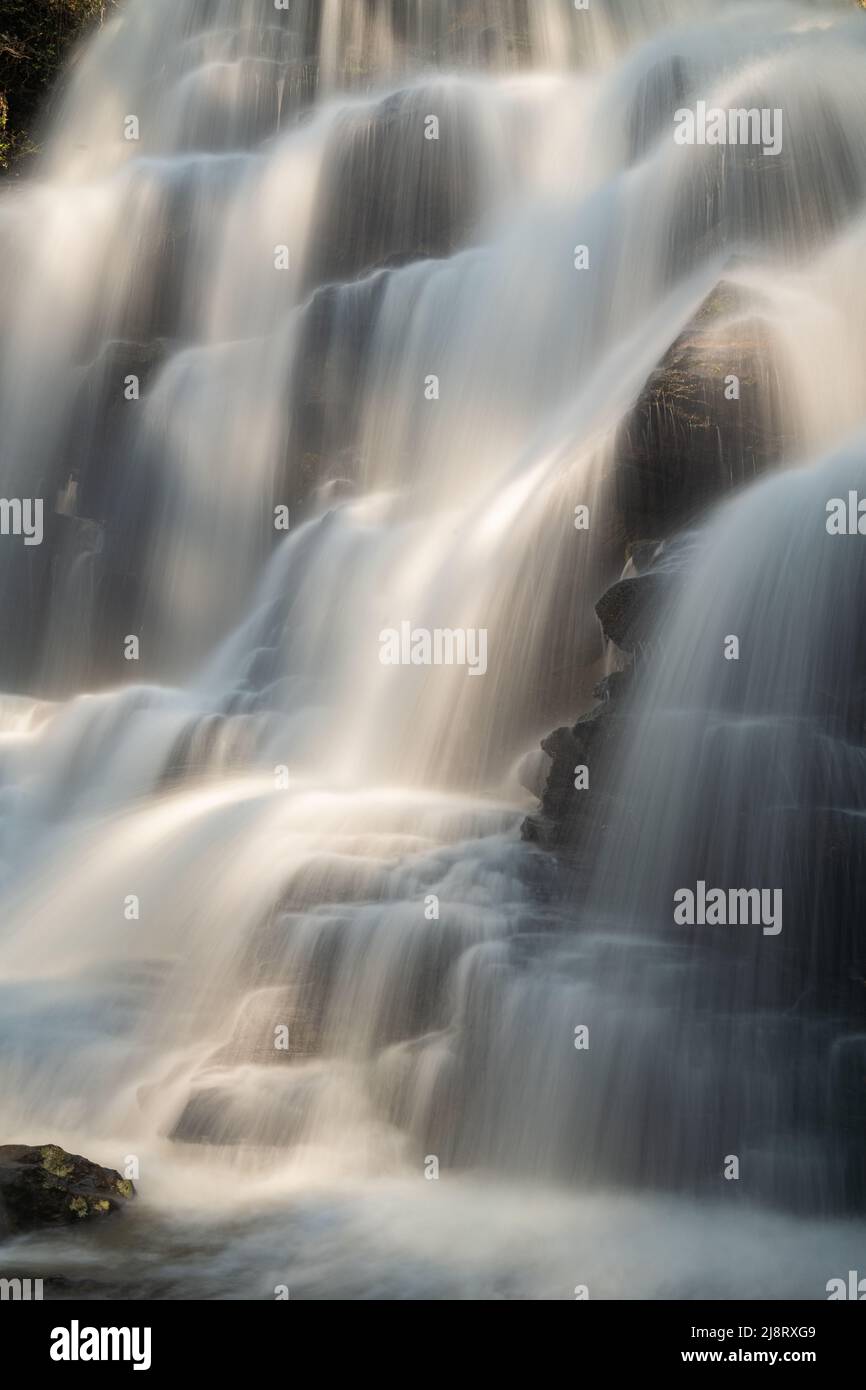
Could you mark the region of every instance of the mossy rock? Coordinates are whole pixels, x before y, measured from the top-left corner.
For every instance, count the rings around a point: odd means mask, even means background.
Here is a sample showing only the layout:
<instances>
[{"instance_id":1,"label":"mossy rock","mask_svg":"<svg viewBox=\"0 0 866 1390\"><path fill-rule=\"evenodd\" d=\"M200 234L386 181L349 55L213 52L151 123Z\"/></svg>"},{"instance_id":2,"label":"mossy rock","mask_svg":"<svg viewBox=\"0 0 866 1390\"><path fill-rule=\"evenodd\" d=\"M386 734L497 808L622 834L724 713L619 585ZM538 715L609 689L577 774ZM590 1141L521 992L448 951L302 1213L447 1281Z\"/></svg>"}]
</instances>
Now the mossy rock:
<instances>
[{"instance_id":1,"label":"mossy rock","mask_svg":"<svg viewBox=\"0 0 866 1390\"><path fill-rule=\"evenodd\" d=\"M133 1184L114 1170L105 1168L53 1144L35 1146L17 1145L0 1146L0 1237L56 1226L75 1224L111 1215L119 1210L136 1195Z\"/></svg>"}]
</instances>

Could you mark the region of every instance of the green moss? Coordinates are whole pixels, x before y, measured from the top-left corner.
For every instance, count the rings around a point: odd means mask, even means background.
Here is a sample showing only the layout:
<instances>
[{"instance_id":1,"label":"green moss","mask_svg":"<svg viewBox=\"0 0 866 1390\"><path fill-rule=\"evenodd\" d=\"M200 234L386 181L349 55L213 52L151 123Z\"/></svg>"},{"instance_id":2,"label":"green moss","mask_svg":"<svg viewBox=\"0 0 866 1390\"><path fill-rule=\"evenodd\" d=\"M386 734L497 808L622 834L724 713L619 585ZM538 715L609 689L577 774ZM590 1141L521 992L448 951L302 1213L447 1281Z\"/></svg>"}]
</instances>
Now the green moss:
<instances>
[{"instance_id":1,"label":"green moss","mask_svg":"<svg viewBox=\"0 0 866 1390\"><path fill-rule=\"evenodd\" d=\"M69 1157L61 1147L53 1145L48 1145L41 1148L42 1164L43 1168L54 1177L65 1178L73 1173L73 1164L68 1161Z\"/></svg>"},{"instance_id":2,"label":"green moss","mask_svg":"<svg viewBox=\"0 0 866 1390\"><path fill-rule=\"evenodd\" d=\"M77 1215L81 1220L87 1216L88 1208L86 1199L82 1197L77 1197L70 1200L69 1205L69 1209Z\"/></svg>"},{"instance_id":3,"label":"green moss","mask_svg":"<svg viewBox=\"0 0 866 1390\"><path fill-rule=\"evenodd\" d=\"M90 26L101 23L115 6L117 0L2 0L0 11L0 170L8 170L13 164L36 150L31 132L40 107L54 83L72 45Z\"/></svg>"},{"instance_id":4,"label":"green moss","mask_svg":"<svg viewBox=\"0 0 866 1390\"><path fill-rule=\"evenodd\" d=\"M131 1198L133 1195L133 1186L130 1180L123 1179L119 1179L116 1184L118 1192L125 1198Z\"/></svg>"}]
</instances>

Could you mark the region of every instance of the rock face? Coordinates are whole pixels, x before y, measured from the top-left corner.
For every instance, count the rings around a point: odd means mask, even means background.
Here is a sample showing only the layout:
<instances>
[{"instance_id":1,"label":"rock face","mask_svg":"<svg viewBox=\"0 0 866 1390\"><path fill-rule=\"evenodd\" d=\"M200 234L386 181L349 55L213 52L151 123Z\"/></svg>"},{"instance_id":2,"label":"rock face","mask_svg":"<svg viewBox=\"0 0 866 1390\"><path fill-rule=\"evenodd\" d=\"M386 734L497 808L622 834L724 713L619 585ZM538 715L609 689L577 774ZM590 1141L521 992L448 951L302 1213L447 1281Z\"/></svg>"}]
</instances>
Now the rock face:
<instances>
[{"instance_id":1,"label":"rock face","mask_svg":"<svg viewBox=\"0 0 866 1390\"><path fill-rule=\"evenodd\" d=\"M628 136L630 156L633 161L643 158L650 150L653 144L672 129L675 110L685 105L690 92L689 74L686 62L678 55L663 60L652 67L640 83L628 117Z\"/></svg>"},{"instance_id":2,"label":"rock face","mask_svg":"<svg viewBox=\"0 0 866 1390\"><path fill-rule=\"evenodd\" d=\"M630 668L605 677L593 691L600 702L571 726L557 729L542 741L541 747L550 760L548 776L542 793L539 813L526 819L521 829L524 840L558 852L573 860L579 858L591 830L604 822L613 759L622 741L622 722L628 715L628 696L634 672ZM577 787L579 769L587 768L588 785Z\"/></svg>"},{"instance_id":3,"label":"rock face","mask_svg":"<svg viewBox=\"0 0 866 1390\"><path fill-rule=\"evenodd\" d=\"M579 860L590 829L602 822L612 780L610 774L636 696L633 664L648 652L659 622L689 566L693 546L701 541L692 528L721 498L779 464L790 441L786 436L770 338L760 305L729 279L722 279L658 364L619 429L615 447L614 489L628 561L619 580L597 599L595 608L604 636L619 652L625 670L615 671L594 691L601 703L570 727L557 729L541 743L551 762L539 814L525 821L523 837ZM678 59L668 69L654 73L642 100L655 119L670 95L686 81ZM575 788L575 768L589 767L590 788L582 791Z\"/></svg>"},{"instance_id":4,"label":"rock face","mask_svg":"<svg viewBox=\"0 0 866 1390\"><path fill-rule=\"evenodd\" d=\"M337 127L323 163L328 173L320 195L312 244L315 249L308 272L309 289L331 282L353 280L374 270L419 259L448 256L465 241L478 216L484 175L483 149L475 133L471 109L465 109L462 96L440 87L434 92L412 89L391 95L376 108L348 116ZM426 112L436 111L451 134L448 140L424 141Z\"/></svg>"},{"instance_id":5,"label":"rock face","mask_svg":"<svg viewBox=\"0 0 866 1390\"><path fill-rule=\"evenodd\" d=\"M121 1209L135 1194L134 1185L114 1170L104 1168L78 1155L68 1153L57 1145L0 1145L0 1236L13 1235L44 1228L100 1219Z\"/></svg>"},{"instance_id":6,"label":"rock face","mask_svg":"<svg viewBox=\"0 0 866 1390\"><path fill-rule=\"evenodd\" d=\"M720 498L777 465L785 454L786 438L768 331L758 305L732 282L723 278L661 360L619 428L615 452L614 489L628 561L619 580L598 598L595 608L604 636L619 652L622 666L595 689L599 704L571 726L555 730L541 744L550 761L539 812L524 823L523 837L579 862L592 828L603 824L612 789L612 770L635 699L641 673L632 668L651 648L658 623L688 569L693 545L701 543L692 527ZM675 89L684 79L676 61L670 71L656 75L662 88ZM589 789L575 788L577 767L589 769ZM659 107L660 93L649 89L645 95L648 107Z\"/></svg>"},{"instance_id":7,"label":"rock face","mask_svg":"<svg viewBox=\"0 0 866 1390\"><path fill-rule=\"evenodd\" d=\"M778 384L771 367L772 355L765 326L732 284L722 281L653 372L621 428L617 439L616 488L627 540L649 535L664 537L693 521L731 489L747 483L781 461L784 443Z\"/></svg>"},{"instance_id":8,"label":"rock face","mask_svg":"<svg viewBox=\"0 0 866 1390\"><path fill-rule=\"evenodd\" d=\"M594 606L605 636L624 652L632 653L650 641L654 625L671 590L672 580L667 574L651 572L620 580L605 592Z\"/></svg>"},{"instance_id":9,"label":"rock face","mask_svg":"<svg viewBox=\"0 0 866 1390\"><path fill-rule=\"evenodd\" d=\"M621 578L602 594L594 607L605 638L618 652L619 669L612 670L592 690L598 703L570 726L558 728L542 741L541 748L548 758L542 772L539 813L526 819L522 827L523 839L555 851L579 868L586 857L591 834L604 834L613 791L617 758L625 742L644 671L644 656L655 655L655 634L668 604L685 577L696 541L694 533L686 532L668 541L643 540L633 544Z\"/></svg>"}]
</instances>

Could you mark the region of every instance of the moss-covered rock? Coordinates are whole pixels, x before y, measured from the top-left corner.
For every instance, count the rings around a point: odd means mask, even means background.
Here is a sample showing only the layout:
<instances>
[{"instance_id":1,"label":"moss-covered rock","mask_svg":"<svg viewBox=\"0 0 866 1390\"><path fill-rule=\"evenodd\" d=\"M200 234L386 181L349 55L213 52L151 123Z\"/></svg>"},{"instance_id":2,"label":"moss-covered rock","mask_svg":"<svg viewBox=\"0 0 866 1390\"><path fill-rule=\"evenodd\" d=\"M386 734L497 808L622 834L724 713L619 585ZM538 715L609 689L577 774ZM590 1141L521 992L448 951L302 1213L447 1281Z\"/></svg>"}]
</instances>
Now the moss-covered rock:
<instances>
[{"instance_id":1,"label":"moss-covered rock","mask_svg":"<svg viewBox=\"0 0 866 1390\"><path fill-rule=\"evenodd\" d=\"M52 1144L35 1146L19 1145L0 1146L0 1236L103 1218L121 1209L135 1194L134 1185L115 1171L101 1166Z\"/></svg>"}]
</instances>

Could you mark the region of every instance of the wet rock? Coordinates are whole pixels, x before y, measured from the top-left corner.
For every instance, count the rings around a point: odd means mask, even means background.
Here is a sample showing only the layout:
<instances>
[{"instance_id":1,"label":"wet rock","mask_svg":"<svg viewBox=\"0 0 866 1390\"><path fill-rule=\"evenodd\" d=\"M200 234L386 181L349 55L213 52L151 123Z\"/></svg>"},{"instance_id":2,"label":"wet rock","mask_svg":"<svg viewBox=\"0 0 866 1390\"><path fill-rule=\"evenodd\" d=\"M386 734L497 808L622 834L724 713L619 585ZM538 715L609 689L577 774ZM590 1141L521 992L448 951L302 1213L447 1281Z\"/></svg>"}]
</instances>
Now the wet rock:
<instances>
[{"instance_id":1,"label":"wet rock","mask_svg":"<svg viewBox=\"0 0 866 1390\"><path fill-rule=\"evenodd\" d=\"M298 987L274 986L257 990L242 1001L235 1016L230 1037L209 1059L208 1066L223 1067L248 1064L265 1065L281 1065L307 1059L317 1054L321 1044L321 1015L310 1011L308 993Z\"/></svg>"},{"instance_id":2,"label":"wet rock","mask_svg":"<svg viewBox=\"0 0 866 1390\"><path fill-rule=\"evenodd\" d=\"M621 701L608 700L597 705L570 727L561 727L542 740L541 747L550 760L547 780L541 795L539 813L525 819L522 828L522 839L549 849L578 852L589 831L603 816L603 805L607 801L608 769L620 737L619 727L624 713ZM588 786L577 787L579 767L587 770Z\"/></svg>"},{"instance_id":3,"label":"wet rock","mask_svg":"<svg viewBox=\"0 0 866 1390\"><path fill-rule=\"evenodd\" d=\"M322 164L329 172L321 192L312 241L315 250L308 273L310 288L330 281L353 280L377 268L416 259L448 256L465 241L479 214L484 170L483 153L471 115L463 109L462 93L438 87L434 94L424 88L394 93L373 109L351 112L338 126ZM425 118L432 110L440 116L445 134L441 140L425 140Z\"/></svg>"},{"instance_id":4,"label":"wet rock","mask_svg":"<svg viewBox=\"0 0 866 1390\"><path fill-rule=\"evenodd\" d=\"M198 1080L167 1135L174 1143L226 1146L252 1144L263 1147L284 1148L301 1141L323 1081L323 1074L319 1070L299 1072L274 1078L265 1075L269 1068L250 1065L241 1068L215 1069Z\"/></svg>"},{"instance_id":5,"label":"wet rock","mask_svg":"<svg viewBox=\"0 0 866 1390\"><path fill-rule=\"evenodd\" d=\"M759 476L782 460L785 438L779 393L768 333L754 305L749 305L735 285L723 281L704 303L688 328L678 337L651 376L620 429L616 444L615 487L625 535L629 540L668 535L704 513L711 504L727 493ZM728 398L737 389L740 399ZM739 387L730 385L735 376Z\"/></svg>"},{"instance_id":6,"label":"wet rock","mask_svg":"<svg viewBox=\"0 0 866 1390\"><path fill-rule=\"evenodd\" d=\"M805 1004L830 1014L858 1018L861 1026L866 1010L866 943L863 931L864 900L863 866L866 861L866 825L862 808L852 809L805 803L805 794L796 808L770 806L748 824L750 841L762 847L760 863L767 882L779 887L784 905L784 926L779 938L784 959L785 987L782 999L791 1004ZM758 869L749 857L736 882L757 882ZM866 1071L860 1079L863 1094L861 1104L866 1104Z\"/></svg>"},{"instance_id":7,"label":"wet rock","mask_svg":"<svg viewBox=\"0 0 866 1390\"><path fill-rule=\"evenodd\" d=\"M122 512L126 493L134 486L132 451L132 428L135 418L135 407L126 397L127 379L136 376L141 399L145 399L173 349L173 344L163 338L146 341L113 341L104 346L93 360L81 368L68 443L55 484L57 490L65 490L71 478L75 480L75 515L102 521L116 519ZM136 501L143 506L148 501L144 488L139 487Z\"/></svg>"},{"instance_id":8,"label":"wet rock","mask_svg":"<svg viewBox=\"0 0 866 1390\"><path fill-rule=\"evenodd\" d=\"M672 589L672 579L666 574L651 571L636 577L620 580L604 593L596 604L596 612L606 637L622 651L630 654L651 640L656 622Z\"/></svg>"},{"instance_id":9,"label":"wet rock","mask_svg":"<svg viewBox=\"0 0 866 1390\"><path fill-rule=\"evenodd\" d=\"M593 689L593 694L600 702L605 703L610 700L621 699L631 688L634 676L634 669L630 667L623 670L614 671L603 678Z\"/></svg>"},{"instance_id":10,"label":"wet rock","mask_svg":"<svg viewBox=\"0 0 866 1390\"><path fill-rule=\"evenodd\" d=\"M319 64L314 61L277 61L270 57L247 54L234 60L232 84L215 83L206 67L185 84L186 99L180 146L187 151L219 153L250 149L305 115L315 97L319 82Z\"/></svg>"},{"instance_id":11,"label":"wet rock","mask_svg":"<svg viewBox=\"0 0 866 1390\"><path fill-rule=\"evenodd\" d=\"M135 1194L134 1185L114 1170L102 1167L78 1155L68 1153L57 1145L0 1145L0 1236L12 1235L53 1226L72 1225L87 1221L101 1220L124 1207Z\"/></svg>"},{"instance_id":12,"label":"wet rock","mask_svg":"<svg viewBox=\"0 0 866 1390\"><path fill-rule=\"evenodd\" d=\"M640 83L630 108L628 120L628 138L630 159L634 161L645 156L656 142L666 134L670 137L674 129L674 113L685 105L690 85L685 59L675 55L662 60L650 69Z\"/></svg>"},{"instance_id":13,"label":"wet rock","mask_svg":"<svg viewBox=\"0 0 866 1390\"><path fill-rule=\"evenodd\" d=\"M378 316L389 281L389 272L355 284L328 285L316 290L299 318L300 344L290 386L290 398L287 413L289 424L284 461L275 478L274 503L287 502L295 519L305 516L323 488L340 480L349 489L362 471L358 447L365 395L366 378Z\"/></svg>"},{"instance_id":14,"label":"wet rock","mask_svg":"<svg viewBox=\"0 0 866 1390\"><path fill-rule=\"evenodd\" d=\"M765 158L767 147L751 140L691 147L681 170L668 223L671 232L663 252L664 272L671 287L716 256L724 256L733 243L749 247L760 256L808 257L832 243L863 204L866 183L844 94L826 90L819 84L800 88L797 98L790 102L790 70L781 54L774 71L752 67L751 74L729 89L731 109L784 110L784 137L772 158ZM695 87L685 106L694 110Z\"/></svg>"},{"instance_id":15,"label":"wet rock","mask_svg":"<svg viewBox=\"0 0 866 1390\"><path fill-rule=\"evenodd\" d=\"M593 835L603 834L613 791L613 769L617 751L623 746L627 725L632 719L634 694L638 696L643 665L635 669L636 656L651 654L658 618L687 573L696 535L687 532L668 541L642 541L634 544L622 578L609 588L596 603L596 612L606 638L619 650L620 668L609 672L591 690L598 703L570 727L560 727L543 740L540 747L547 756L547 777L539 796L539 812L523 821L522 836L527 841L558 852L579 865ZM589 784L577 786L579 768L585 768L584 780ZM535 790L530 778L522 777L523 785Z\"/></svg>"},{"instance_id":16,"label":"wet rock","mask_svg":"<svg viewBox=\"0 0 866 1390\"><path fill-rule=\"evenodd\" d=\"M628 578L642 574L655 567L663 542L640 540L632 543L629 549L629 559L620 578Z\"/></svg>"},{"instance_id":17,"label":"wet rock","mask_svg":"<svg viewBox=\"0 0 866 1390\"><path fill-rule=\"evenodd\" d=\"M6 600L0 618L0 682L7 691L28 691L37 683L45 695L117 683L116 653L125 634L138 630L140 578L146 567L148 544L156 521L155 492L148 469L137 468L132 429L136 409L124 397L126 376L137 375L143 396L154 381L171 347L166 341L111 341L94 359L78 369L76 393L66 445L44 468L32 493L44 501L44 538L40 546L8 548L0 559L0 583ZM71 621L79 636L74 645L61 640Z\"/></svg>"},{"instance_id":18,"label":"wet rock","mask_svg":"<svg viewBox=\"0 0 866 1390\"><path fill-rule=\"evenodd\" d=\"M517 777L520 785L538 798L542 796L550 770L550 758L539 748L528 753L521 759L517 769Z\"/></svg>"}]
</instances>

